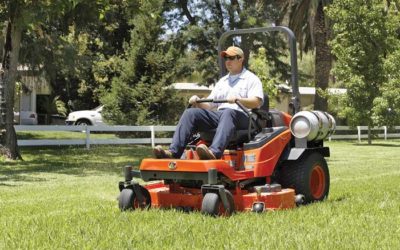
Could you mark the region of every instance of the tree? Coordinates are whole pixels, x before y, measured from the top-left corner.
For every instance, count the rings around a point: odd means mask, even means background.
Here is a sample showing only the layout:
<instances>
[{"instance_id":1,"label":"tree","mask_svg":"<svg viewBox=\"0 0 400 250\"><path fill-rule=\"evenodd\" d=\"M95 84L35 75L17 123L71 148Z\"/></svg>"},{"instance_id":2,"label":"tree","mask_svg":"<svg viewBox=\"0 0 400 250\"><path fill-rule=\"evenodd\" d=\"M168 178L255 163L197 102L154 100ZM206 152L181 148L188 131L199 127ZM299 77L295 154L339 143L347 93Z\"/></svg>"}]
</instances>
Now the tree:
<instances>
[{"instance_id":1,"label":"tree","mask_svg":"<svg viewBox=\"0 0 400 250\"><path fill-rule=\"evenodd\" d=\"M285 17L288 16L288 25L294 32L297 38L302 51L307 51L315 48L315 83L316 93L314 103L314 109L318 110L327 111L328 105L325 93L329 83L330 73L332 66L332 57L328 42L331 37L331 25L325 14L325 8L333 1L329 0L316 0L294 1L290 0L282 1L273 1L281 8L281 16L278 20L278 24L282 22Z\"/></svg>"},{"instance_id":2,"label":"tree","mask_svg":"<svg viewBox=\"0 0 400 250\"><path fill-rule=\"evenodd\" d=\"M13 125L13 112L14 100L15 82L17 78L17 68L19 64L21 43L23 42L22 38L25 31L32 31L39 27L48 20L56 16L73 7L81 1L77 0L72 1L66 0L59 0L50 2L43 0L5 0L0 3L0 23L5 22L5 39L0 71L0 85L1 97L0 104L1 106L0 111L1 115L0 122L1 136L0 141L1 153L12 159L16 159L21 158L18 148L16 134Z\"/></svg>"},{"instance_id":3,"label":"tree","mask_svg":"<svg viewBox=\"0 0 400 250\"><path fill-rule=\"evenodd\" d=\"M18 150L16 134L13 125L13 109L14 99L15 83L17 75L17 70L22 28L21 17L21 3L18 1L13 1L9 2L6 2L7 6L4 5L0 7L3 11L7 9L7 13L1 13L5 16L7 16L5 39L0 71L0 91L2 92L0 95L0 127L1 131L0 146L0 152L9 158L14 159L21 158L20 154Z\"/></svg>"},{"instance_id":4,"label":"tree","mask_svg":"<svg viewBox=\"0 0 400 250\"><path fill-rule=\"evenodd\" d=\"M129 31L133 25L127 22L136 12L138 1L130 0L82 0L73 2L59 14L56 18L52 17L46 18L30 30L23 33L20 58L21 64L27 65L36 71L44 71L56 96L60 96L60 101L71 104L76 109L88 109L99 104L99 89L104 86L109 87L113 75L108 68L113 66L113 60L124 51L123 44L130 40Z\"/></svg>"},{"instance_id":5,"label":"tree","mask_svg":"<svg viewBox=\"0 0 400 250\"><path fill-rule=\"evenodd\" d=\"M400 18L398 14L399 5L393 5L389 2L386 14L388 16L386 28L388 31L388 42L389 48L386 55L384 63L384 73L388 80L381 85L380 90L381 96L374 99L373 106L373 119L376 125L381 126L394 126L400 124L400 64L398 63L400 60L400 41L398 25Z\"/></svg>"},{"instance_id":6,"label":"tree","mask_svg":"<svg viewBox=\"0 0 400 250\"><path fill-rule=\"evenodd\" d=\"M328 14L335 23L333 27L334 37L331 43L332 47L332 52L337 58L334 71L338 81L344 82L347 88L347 93L344 99L344 104L339 114L347 119L350 125L368 125L368 143L371 143L371 132L370 128L374 125L374 103L391 100L390 98L386 99L390 94L381 95L382 90L391 86L396 86L388 78L385 68L385 63L387 56L392 54L396 47L392 44L398 44L396 21L391 20L390 10L385 3L379 0L356 0L352 1L346 0L337 0L329 7ZM375 112L382 109L378 107L375 107Z\"/></svg>"},{"instance_id":7,"label":"tree","mask_svg":"<svg viewBox=\"0 0 400 250\"><path fill-rule=\"evenodd\" d=\"M179 59L182 53L172 42L164 37L162 26L164 24L162 15L163 11L163 1L156 0L143 2L139 5L138 12L130 21L134 26L130 33L130 43L125 48L125 53L116 59L116 66L115 76L112 80L112 84L110 89L104 88L101 99L101 103L105 104L102 115L109 123L114 124L136 125L162 122L167 123L176 122L183 107L181 99L177 96L169 86L175 78L175 64Z\"/></svg>"}]
</instances>

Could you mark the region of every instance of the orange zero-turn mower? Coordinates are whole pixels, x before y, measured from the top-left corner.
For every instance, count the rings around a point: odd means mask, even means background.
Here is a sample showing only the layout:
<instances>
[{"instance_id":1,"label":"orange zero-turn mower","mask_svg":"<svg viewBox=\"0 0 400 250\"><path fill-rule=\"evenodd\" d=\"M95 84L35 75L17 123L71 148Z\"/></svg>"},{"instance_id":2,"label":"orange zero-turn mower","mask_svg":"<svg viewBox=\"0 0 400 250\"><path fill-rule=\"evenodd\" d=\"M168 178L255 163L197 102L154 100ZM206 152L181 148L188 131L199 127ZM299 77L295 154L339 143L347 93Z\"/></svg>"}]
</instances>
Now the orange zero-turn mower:
<instances>
[{"instance_id":1,"label":"orange zero-turn mower","mask_svg":"<svg viewBox=\"0 0 400 250\"><path fill-rule=\"evenodd\" d=\"M211 215L229 215L236 211L248 211L259 212L293 208L300 204L304 204L325 199L328 195L330 183L329 171L325 158L330 156L329 148L323 146L323 140L335 130L335 121L329 113L318 111L300 111L297 72L296 42L292 31L285 27L278 26L264 28L246 29L224 32L219 41L219 52L221 52L223 43L228 36L259 32L284 32L288 36L291 55L291 79L293 95L291 106L293 115L281 111L269 110L268 95L264 96L264 103L261 108L248 111L240 102L236 102L249 117L250 125L248 130L237 130L220 160L199 160L195 150L196 146L202 143L210 144L215 131L201 132L193 136L193 140L188 144L181 159L158 159L148 158L142 160L139 171L130 166L124 167L125 181L120 181L119 209L126 210L149 208L174 208L186 211L199 211ZM199 102L223 102L227 100L204 99ZM149 184L140 185L133 177L141 178ZM220 58L222 76L224 72L223 63Z\"/></svg>"}]
</instances>

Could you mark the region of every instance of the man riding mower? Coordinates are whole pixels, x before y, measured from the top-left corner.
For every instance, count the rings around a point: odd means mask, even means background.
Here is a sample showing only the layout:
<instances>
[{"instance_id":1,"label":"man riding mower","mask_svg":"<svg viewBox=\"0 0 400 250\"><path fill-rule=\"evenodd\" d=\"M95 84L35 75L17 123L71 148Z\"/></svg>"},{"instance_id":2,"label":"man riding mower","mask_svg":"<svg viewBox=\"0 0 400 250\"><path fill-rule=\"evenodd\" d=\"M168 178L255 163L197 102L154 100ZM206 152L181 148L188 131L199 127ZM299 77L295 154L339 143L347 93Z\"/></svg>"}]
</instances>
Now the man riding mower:
<instances>
[{"instance_id":1,"label":"man riding mower","mask_svg":"<svg viewBox=\"0 0 400 250\"><path fill-rule=\"evenodd\" d=\"M246 126L238 126L221 151L217 151L219 140L215 140L219 127L194 135L191 141L184 141L184 146L175 151L155 150L162 157L143 159L138 172L130 166L125 167L125 180L119 183L120 194L119 199L120 210L127 210L152 207L157 208L175 208L187 211L200 211L206 214L214 215L231 214L235 211L251 211L258 212L292 208L300 204L323 200L328 196L330 183L328 166L324 158L330 155L329 148L323 146L323 139L330 135L336 126L332 115L319 111L300 111L297 77L297 65L296 44L293 32L285 27L268 27L262 28L237 30L224 33L219 40L219 50L221 55L222 45L228 36L259 32L283 32L288 36L291 55L291 80L293 91L292 106L294 115L279 111L269 109L268 96L254 95L264 101L261 107L249 110L247 100L243 100L246 106L241 103L242 98L232 98L220 99L216 95L209 99L197 99L191 102L197 106L205 105L234 105L238 107L241 119L246 119ZM132 177L138 177L149 183L142 186ZM224 64L220 57L220 66Z\"/></svg>"}]
</instances>

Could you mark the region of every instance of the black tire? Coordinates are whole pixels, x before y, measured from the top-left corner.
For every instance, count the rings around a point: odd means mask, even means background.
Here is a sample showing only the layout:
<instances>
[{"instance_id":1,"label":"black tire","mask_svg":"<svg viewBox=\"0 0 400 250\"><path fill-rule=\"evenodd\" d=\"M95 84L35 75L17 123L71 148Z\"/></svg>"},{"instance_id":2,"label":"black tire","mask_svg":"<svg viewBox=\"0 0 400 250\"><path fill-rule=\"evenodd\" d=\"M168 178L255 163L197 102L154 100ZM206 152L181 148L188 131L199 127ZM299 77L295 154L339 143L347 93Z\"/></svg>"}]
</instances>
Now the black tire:
<instances>
[{"instance_id":1,"label":"black tire","mask_svg":"<svg viewBox=\"0 0 400 250\"><path fill-rule=\"evenodd\" d=\"M135 195L132 189L124 189L120 192L119 199L119 207L121 211L132 210L134 210L134 205Z\"/></svg>"},{"instance_id":2,"label":"black tire","mask_svg":"<svg viewBox=\"0 0 400 250\"><path fill-rule=\"evenodd\" d=\"M139 208L143 209L147 209L151 207L151 198L150 194L148 190L142 186L139 185L141 193L142 193L144 200L145 201L141 204L138 204Z\"/></svg>"},{"instance_id":3,"label":"black tire","mask_svg":"<svg viewBox=\"0 0 400 250\"><path fill-rule=\"evenodd\" d=\"M226 195L228 200L229 206L227 209L225 209L219 196L217 193L207 193L204 197L202 203L201 212L205 214L213 216L224 215L230 215L235 211L233 195L227 190L225 190Z\"/></svg>"},{"instance_id":4,"label":"black tire","mask_svg":"<svg viewBox=\"0 0 400 250\"><path fill-rule=\"evenodd\" d=\"M92 125L90 121L86 119L80 119L82 120L78 120L76 123L76 125L84 125L91 126Z\"/></svg>"},{"instance_id":5,"label":"black tire","mask_svg":"<svg viewBox=\"0 0 400 250\"><path fill-rule=\"evenodd\" d=\"M145 209L150 207L151 205L151 198L150 194L147 189L142 186L139 186L139 187L144 199L144 201L141 205L137 199L135 192L133 191L133 187L123 189L120 194L119 199L119 207L121 211L131 210L135 210L137 208Z\"/></svg>"},{"instance_id":6,"label":"black tire","mask_svg":"<svg viewBox=\"0 0 400 250\"><path fill-rule=\"evenodd\" d=\"M296 194L300 194L304 195L304 204L323 200L328 197L330 185L330 179L329 170L326 161L322 155L316 152L302 156L299 161L292 162L282 167L280 171L280 183L285 188L291 188L295 189Z\"/></svg>"}]
</instances>

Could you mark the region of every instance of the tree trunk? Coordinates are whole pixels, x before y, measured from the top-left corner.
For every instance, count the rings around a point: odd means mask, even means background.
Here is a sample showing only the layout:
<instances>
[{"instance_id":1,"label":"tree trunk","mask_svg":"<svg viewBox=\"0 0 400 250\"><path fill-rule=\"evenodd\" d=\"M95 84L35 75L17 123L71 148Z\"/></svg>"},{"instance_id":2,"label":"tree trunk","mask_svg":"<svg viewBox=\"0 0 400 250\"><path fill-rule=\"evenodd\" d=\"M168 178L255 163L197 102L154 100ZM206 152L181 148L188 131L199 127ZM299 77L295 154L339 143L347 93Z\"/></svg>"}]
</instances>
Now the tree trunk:
<instances>
[{"instance_id":1,"label":"tree trunk","mask_svg":"<svg viewBox=\"0 0 400 250\"><path fill-rule=\"evenodd\" d=\"M331 51L328 45L328 41L330 37L331 30L325 19L322 1L319 1L315 18L314 34L315 40L316 51L315 68L315 83L316 91L314 103L314 109L316 110L327 111L327 100L324 96L319 93L318 89L325 91L328 86L330 73L332 65L332 58Z\"/></svg>"},{"instance_id":2,"label":"tree trunk","mask_svg":"<svg viewBox=\"0 0 400 250\"><path fill-rule=\"evenodd\" d=\"M217 16L217 20L220 30L222 31L224 27L224 23L223 20L224 22L223 15L222 6L219 0L216 0L215 3L216 10ZM220 36L222 33L221 31L221 33Z\"/></svg>"},{"instance_id":3,"label":"tree trunk","mask_svg":"<svg viewBox=\"0 0 400 250\"><path fill-rule=\"evenodd\" d=\"M13 111L14 103L15 83L16 79L21 37L21 27L11 18L7 23L4 48L3 52L2 65L0 71L0 81L3 87L5 103L5 111L5 119L1 127L0 153L11 159L22 159L18 149L16 133L14 127L14 116Z\"/></svg>"},{"instance_id":4,"label":"tree trunk","mask_svg":"<svg viewBox=\"0 0 400 250\"><path fill-rule=\"evenodd\" d=\"M196 21L195 17L192 16L188 8L188 0L179 0L178 3L179 5L182 9L184 14L187 18L189 21L191 25L196 25Z\"/></svg>"}]
</instances>

